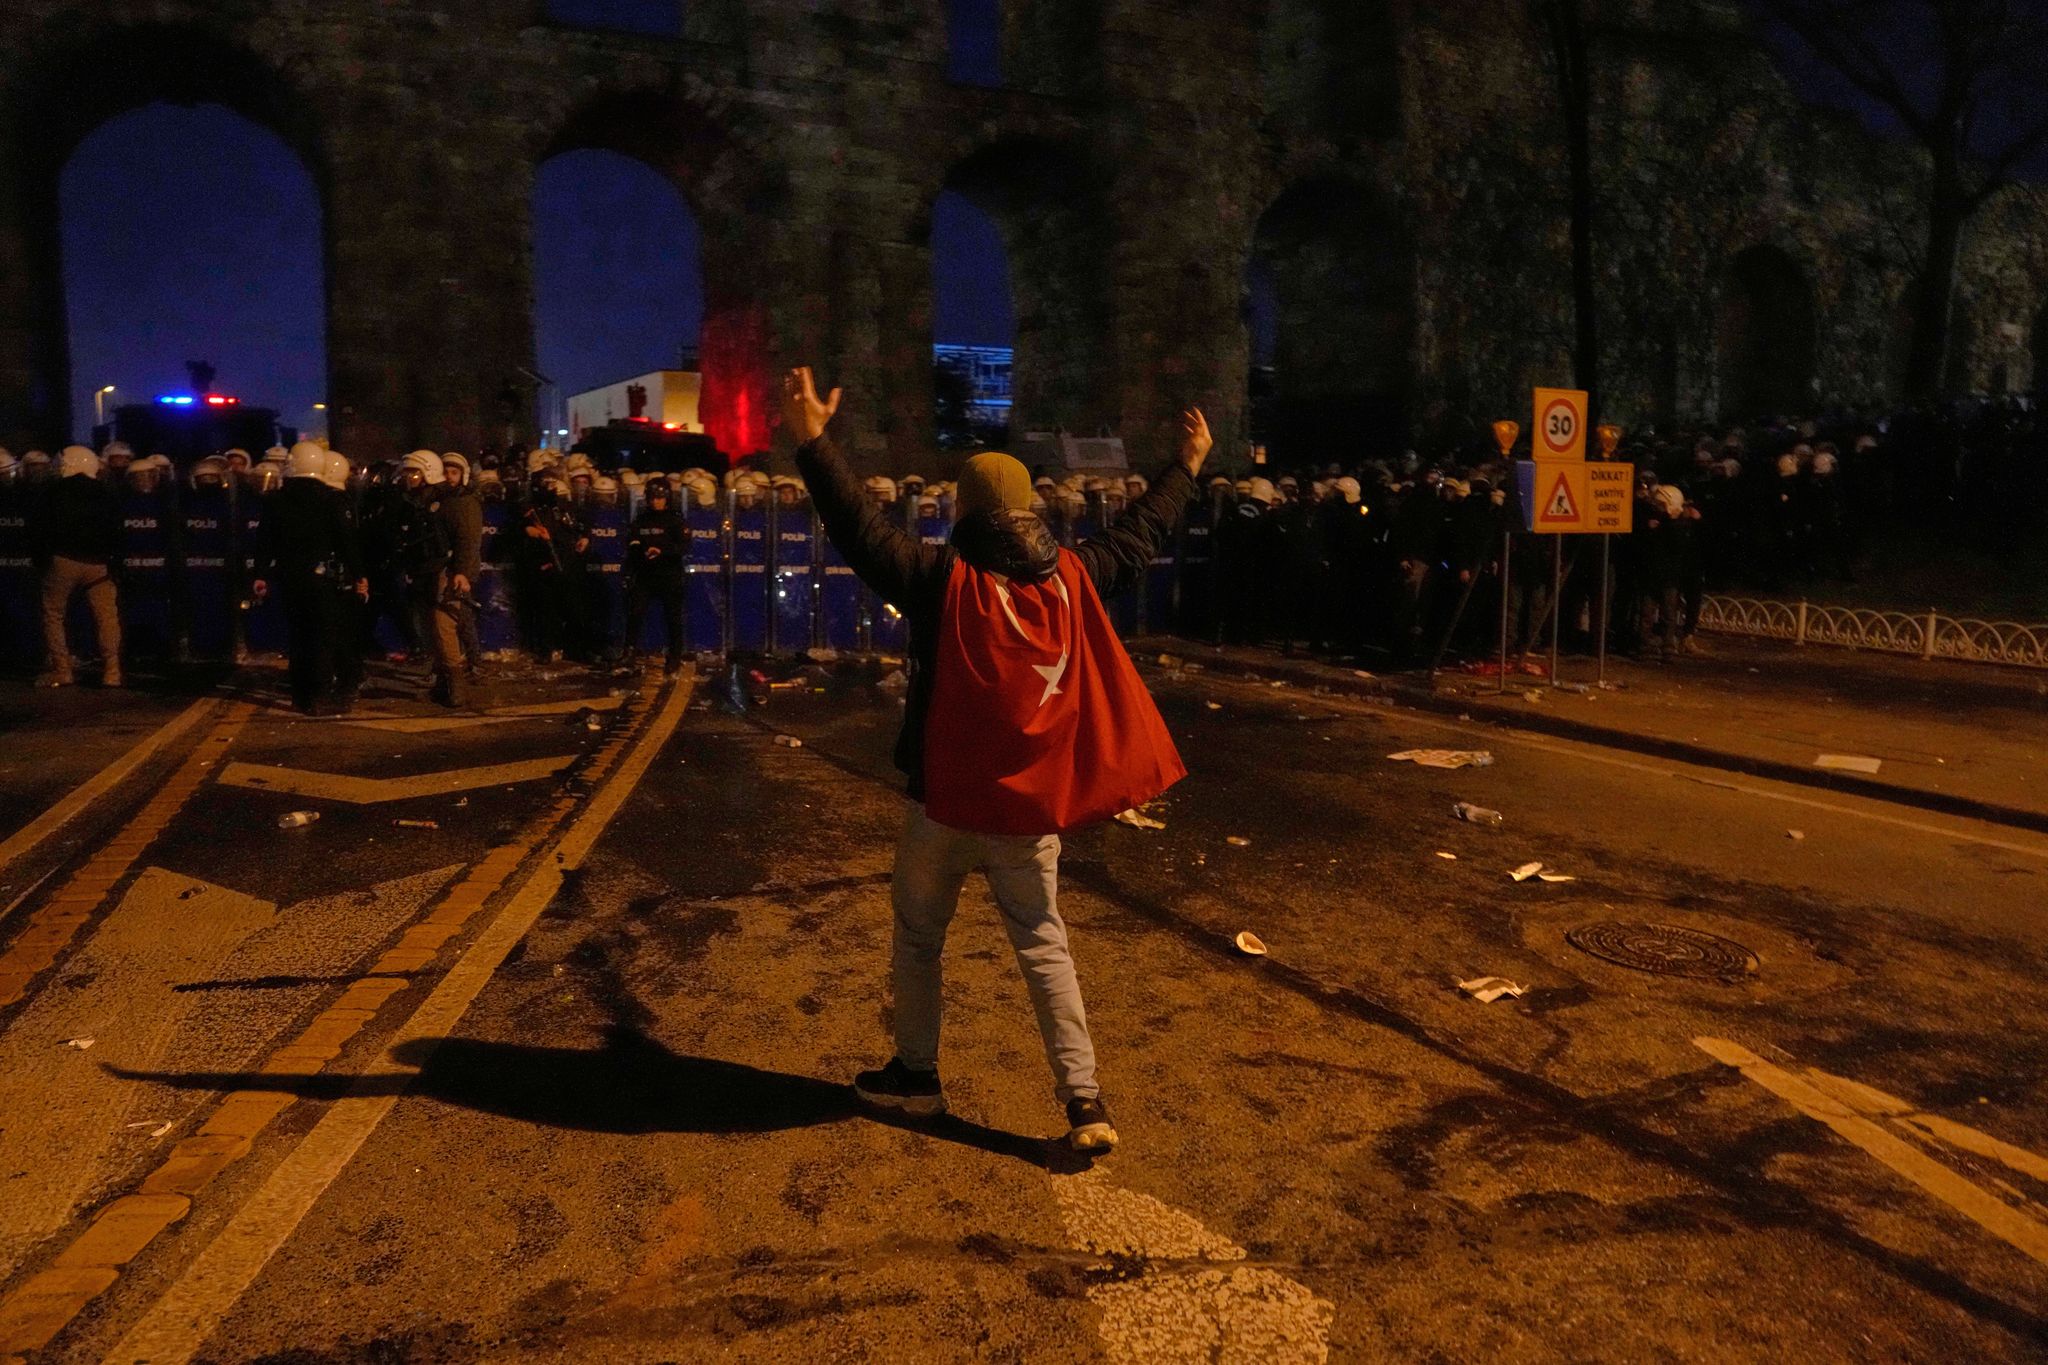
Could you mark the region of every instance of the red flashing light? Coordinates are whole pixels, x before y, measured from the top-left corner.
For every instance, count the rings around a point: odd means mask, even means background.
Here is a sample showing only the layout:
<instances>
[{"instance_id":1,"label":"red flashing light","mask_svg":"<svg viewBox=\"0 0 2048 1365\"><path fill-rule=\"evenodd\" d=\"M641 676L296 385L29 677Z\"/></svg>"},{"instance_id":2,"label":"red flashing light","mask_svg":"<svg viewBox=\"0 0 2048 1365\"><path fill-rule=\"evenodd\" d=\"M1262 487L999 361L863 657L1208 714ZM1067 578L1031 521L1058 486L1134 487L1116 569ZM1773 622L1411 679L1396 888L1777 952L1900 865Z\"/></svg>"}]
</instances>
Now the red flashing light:
<instances>
[{"instance_id":1,"label":"red flashing light","mask_svg":"<svg viewBox=\"0 0 2048 1365\"><path fill-rule=\"evenodd\" d=\"M227 396L210 394L205 397L206 405L217 407L238 404L238 399Z\"/></svg>"},{"instance_id":2,"label":"red flashing light","mask_svg":"<svg viewBox=\"0 0 2048 1365\"><path fill-rule=\"evenodd\" d=\"M682 424L674 422L664 422L663 426L665 430L674 431L678 431L682 429Z\"/></svg>"}]
</instances>

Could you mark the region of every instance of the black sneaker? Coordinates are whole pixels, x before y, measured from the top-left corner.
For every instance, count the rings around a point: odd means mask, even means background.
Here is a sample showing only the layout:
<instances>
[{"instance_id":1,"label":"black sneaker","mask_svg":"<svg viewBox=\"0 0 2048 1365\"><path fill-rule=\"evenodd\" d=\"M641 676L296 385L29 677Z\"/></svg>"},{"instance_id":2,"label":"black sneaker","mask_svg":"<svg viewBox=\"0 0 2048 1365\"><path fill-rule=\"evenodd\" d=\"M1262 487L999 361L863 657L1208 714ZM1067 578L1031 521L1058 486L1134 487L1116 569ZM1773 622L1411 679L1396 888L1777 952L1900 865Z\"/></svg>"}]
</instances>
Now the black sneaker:
<instances>
[{"instance_id":1,"label":"black sneaker","mask_svg":"<svg viewBox=\"0 0 2048 1365\"><path fill-rule=\"evenodd\" d=\"M1067 1115L1070 1123L1069 1144L1076 1152L1107 1152L1116 1146L1118 1138L1105 1105L1099 1097L1087 1097L1070 1100L1067 1105Z\"/></svg>"},{"instance_id":2,"label":"black sneaker","mask_svg":"<svg viewBox=\"0 0 2048 1365\"><path fill-rule=\"evenodd\" d=\"M860 1072L854 1080L854 1089L861 1099L871 1104L921 1116L930 1116L945 1112L945 1103L937 1071L918 1071L908 1068L898 1059L892 1058L884 1068Z\"/></svg>"}]
</instances>

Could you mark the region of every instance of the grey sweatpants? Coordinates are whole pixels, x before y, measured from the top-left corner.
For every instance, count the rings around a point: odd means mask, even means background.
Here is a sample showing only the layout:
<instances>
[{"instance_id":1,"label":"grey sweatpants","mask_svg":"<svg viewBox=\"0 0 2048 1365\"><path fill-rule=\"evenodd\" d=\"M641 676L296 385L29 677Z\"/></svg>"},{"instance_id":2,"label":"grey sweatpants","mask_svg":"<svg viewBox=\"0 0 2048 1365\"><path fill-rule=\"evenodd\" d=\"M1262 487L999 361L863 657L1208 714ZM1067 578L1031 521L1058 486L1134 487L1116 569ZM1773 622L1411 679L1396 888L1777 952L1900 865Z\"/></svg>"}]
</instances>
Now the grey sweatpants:
<instances>
[{"instance_id":1,"label":"grey sweatpants","mask_svg":"<svg viewBox=\"0 0 2048 1365\"><path fill-rule=\"evenodd\" d=\"M897 1057L908 1067L931 1070L937 1064L941 1022L941 958L946 934L967 874L982 869L1000 912L1037 1017L1059 1100L1098 1096L1095 1057L1065 928L1057 910L1059 836L981 836L934 822L917 806L908 817L898 844L892 889L894 916L893 968Z\"/></svg>"}]
</instances>

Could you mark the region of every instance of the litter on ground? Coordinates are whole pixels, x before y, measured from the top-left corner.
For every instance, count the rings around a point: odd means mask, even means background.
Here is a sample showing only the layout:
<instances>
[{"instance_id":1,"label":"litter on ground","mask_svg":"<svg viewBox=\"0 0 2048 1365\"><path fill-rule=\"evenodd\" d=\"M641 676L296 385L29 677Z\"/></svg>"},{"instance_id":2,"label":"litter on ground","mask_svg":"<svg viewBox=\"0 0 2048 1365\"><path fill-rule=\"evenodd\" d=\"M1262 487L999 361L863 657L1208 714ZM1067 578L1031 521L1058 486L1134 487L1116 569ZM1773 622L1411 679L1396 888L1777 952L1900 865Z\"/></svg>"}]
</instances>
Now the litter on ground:
<instances>
[{"instance_id":1,"label":"litter on ground","mask_svg":"<svg viewBox=\"0 0 2048 1365\"><path fill-rule=\"evenodd\" d=\"M82 1051L89 1049L95 1044L95 1039L88 1036L65 1039L65 1046Z\"/></svg>"},{"instance_id":2,"label":"litter on ground","mask_svg":"<svg viewBox=\"0 0 2048 1365\"><path fill-rule=\"evenodd\" d=\"M1524 882L1540 873L1543 869L1543 865L1539 862L1528 862L1513 870L1510 874L1511 878L1517 883Z\"/></svg>"},{"instance_id":3,"label":"litter on ground","mask_svg":"<svg viewBox=\"0 0 2048 1365\"><path fill-rule=\"evenodd\" d=\"M1251 842L1248 837L1233 835L1227 837L1226 841L1229 845L1239 847L1248 847Z\"/></svg>"},{"instance_id":4,"label":"litter on ground","mask_svg":"<svg viewBox=\"0 0 2048 1365\"><path fill-rule=\"evenodd\" d=\"M1483 1003L1491 1003L1505 996L1519 998L1525 993L1526 988L1508 979L1496 976L1484 976L1470 980L1457 982L1459 988Z\"/></svg>"},{"instance_id":5,"label":"litter on ground","mask_svg":"<svg viewBox=\"0 0 2048 1365\"><path fill-rule=\"evenodd\" d=\"M1167 827L1164 822L1151 818L1134 808L1119 812L1113 819L1117 822L1140 830L1163 830Z\"/></svg>"},{"instance_id":6,"label":"litter on ground","mask_svg":"<svg viewBox=\"0 0 2048 1365\"><path fill-rule=\"evenodd\" d=\"M1463 751L1440 749L1419 749L1398 752L1386 756L1392 761L1413 762L1419 766L1446 769L1457 769L1465 767L1483 767L1492 765L1494 757L1490 751Z\"/></svg>"},{"instance_id":7,"label":"litter on ground","mask_svg":"<svg viewBox=\"0 0 2048 1365\"><path fill-rule=\"evenodd\" d=\"M1254 934L1249 931L1240 931L1235 938L1235 945L1243 952L1249 955L1267 955L1268 950L1265 944Z\"/></svg>"},{"instance_id":8,"label":"litter on ground","mask_svg":"<svg viewBox=\"0 0 2048 1365\"><path fill-rule=\"evenodd\" d=\"M1866 756L1823 754L1817 757L1813 766L1821 770L1842 771L1864 774L1876 774L1881 769L1881 760Z\"/></svg>"},{"instance_id":9,"label":"litter on ground","mask_svg":"<svg viewBox=\"0 0 2048 1365\"><path fill-rule=\"evenodd\" d=\"M1539 874L1539 880L1546 883L1566 883L1575 881L1575 877L1570 875L1546 871Z\"/></svg>"},{"instance_id":10,"label":"litter on ground","mask_svg":"<svg viewBox=\"0 0 2048 1365\"><path fill-rule=\"evenodd\" d=\"M1794 841L1803 841L1805 837L1804 831L1790 828L1787 832L1787 837Z\"/></svg>"},{"instance_id":11,"label":"litter on ground","mask_svg":"<svg viewBox=\"0 0 2048 1365\"><path fill-rule=\"evenodd\" d=\"M1457 854L1447 851L1437 851L1436 856L1441 859L1453 861L1459 860Z\"/></svg>"}]
</instances>

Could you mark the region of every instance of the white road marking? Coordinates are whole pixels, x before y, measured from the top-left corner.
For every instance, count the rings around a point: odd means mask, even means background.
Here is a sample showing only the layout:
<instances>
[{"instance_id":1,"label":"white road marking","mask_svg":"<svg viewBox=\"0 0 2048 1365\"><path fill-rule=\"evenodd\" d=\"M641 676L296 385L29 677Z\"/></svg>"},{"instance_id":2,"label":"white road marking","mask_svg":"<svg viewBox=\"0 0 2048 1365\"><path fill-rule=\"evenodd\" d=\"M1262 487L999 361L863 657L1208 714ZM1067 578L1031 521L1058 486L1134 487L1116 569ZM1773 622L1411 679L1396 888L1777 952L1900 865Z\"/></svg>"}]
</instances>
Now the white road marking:
<instances>
[{"instance_id":1,"label":"white road marking","mask_svg":"<svg viewBox=\"0 0 2048 1365\"><path fill-rule=\"evenodd\" d=\"M223 1318L392 1109L400 1096L358 1094L335 1101L318 1123L104 1359L124 1365L183 1365L191 1360ZM408 1044L446 1037L487 982L557 893L567 873L579 866L680 723L694 690L694 675L684 675L614 774L579 814L548 855L388 1042L386 1054L365 1069L365 1088L417 1076L417 1067L394 1060L391 1054Z\"/></svg>"},{"instance_id":2,"label":"white road marking","mask_svg":"<svg viewBox=\"0 0 2048 1365\"><path fill-rule=\"evenodd\" d=\"M244 762L230 763L217 780L221 785L357 804L372 804L430 796L447 795L497 785L510 785L553 776L577 761L577 753L507 763L439 771L404 777L374 778Z\"/></svg>"},{"instance_id":3,"label":"white road marking","mask_svg":"<svg viewBox=\"0 0 2048 1365\"><path fill-rule=\"evenodd\" d=\"M0 844L0 872L6 869L134 772L157 751L198 724L220 704L219 698L204 698L191 704L180 714L140 742Z\"/></svg>"},{"instance_id":4,"label":"white road marking","mask_svg":"<svg viewBox=\"0 0 2048 1365\"><path fill-rule=\"evenodd\" d=\"M1299 1283L1266 1268L1238 1265L1248 1253L1188 1215L1153 1198L1117 1187L1099 1168L1077 1175L1052 1176L1051 1182L1068 1240L1077 1250L1143 1263L1136 1276L1090 1287L1089 1297L1100 1313L1099 1331L1107 1359L1144 1365L1177 1365L1216 1361L1320 1365L1327 1360L1335 1307Z\"/></svg>"},{"instance_id":5,"label":"white road marking","mask_svg":"<svg viewBox=\"0 0 2048 1365\"><path fill-rule=\"evenodd\" d=\"M1930 1195L2039 1262L2048 1264L2048 1228L1945 1166L1836 1095L1757 1056L1741 1045L1713 1037L1696 1037L1696 1046L1830 1129Z\"/></svg>"}]
</instances>

